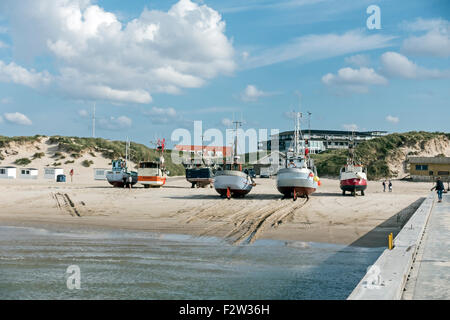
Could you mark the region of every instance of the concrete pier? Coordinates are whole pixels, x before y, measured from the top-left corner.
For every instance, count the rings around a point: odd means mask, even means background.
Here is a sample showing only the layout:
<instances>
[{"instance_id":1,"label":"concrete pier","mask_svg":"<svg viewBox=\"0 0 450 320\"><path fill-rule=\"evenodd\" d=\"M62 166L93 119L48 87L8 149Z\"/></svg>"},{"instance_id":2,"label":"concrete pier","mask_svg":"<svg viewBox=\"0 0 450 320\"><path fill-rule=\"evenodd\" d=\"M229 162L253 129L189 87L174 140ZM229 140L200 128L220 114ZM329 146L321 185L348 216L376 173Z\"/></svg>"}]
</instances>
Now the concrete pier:
<instances>
[{"instance_id":1,"label":"concrete pier","mask_svg":"<svg viewBox=\"0 0 450 320\"><path fill-rule=\"evenodd\" d=\"M442 203L436 203L430 216L423 238L423 243L419 249L402 298L405 299L431 299L435 300L450 299L450 194L444 194Z\"/></svg>"},{"instance_id":2,"label":"concrete pier","mask_svg":"<svg viewBox=\"0 0 450 320\"><path fill-rule=\"evenodd\" d=\"M436 193L432 192L413 215L394 240L394 248L390 250L386 249L376 262L369 268L367 273L347 299L353 300L366 299L372 300L425 299L450 299L450 195L444 194L443 203L437 203Z\"/></svg>"}]
</instances>

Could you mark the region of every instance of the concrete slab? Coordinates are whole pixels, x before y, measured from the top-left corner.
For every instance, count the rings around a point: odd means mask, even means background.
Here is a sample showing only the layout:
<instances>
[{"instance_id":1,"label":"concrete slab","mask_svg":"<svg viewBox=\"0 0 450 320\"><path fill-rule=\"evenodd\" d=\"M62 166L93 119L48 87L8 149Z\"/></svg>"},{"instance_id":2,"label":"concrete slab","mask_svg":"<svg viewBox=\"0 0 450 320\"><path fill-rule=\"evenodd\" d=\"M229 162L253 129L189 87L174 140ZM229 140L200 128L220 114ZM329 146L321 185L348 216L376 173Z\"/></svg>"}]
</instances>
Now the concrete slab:
<instances>
[{"instance_id":1,"label":"concrete slab","mask_svg":"<svg viewBox=\"0 0 450 320\"><path fill-rule=\"evenodd\" d=\"M412 292L409 298L416 299L450 299L450 194L444 194L442 203L436 203L432 211L424 236L423 247L423 251L417 258L413 265L417 272L414 285L409 288Z\"/></svg>"},{"instance_id":2,"label":"concrete slab","mask_svg":"<svg viewBox=\"0 0 450 320\"><path fill-rule=\"evenodd\" d=\"M403 293L416 253L424 234L425 226L426 226L434 204L435 192L428 196L406 224L394 240L394 246L393 250L386 249L375 263L369 268L367 273L360 282L348 298L350 300L397 300L402 298Z\"/></svg>"}]
</instances>

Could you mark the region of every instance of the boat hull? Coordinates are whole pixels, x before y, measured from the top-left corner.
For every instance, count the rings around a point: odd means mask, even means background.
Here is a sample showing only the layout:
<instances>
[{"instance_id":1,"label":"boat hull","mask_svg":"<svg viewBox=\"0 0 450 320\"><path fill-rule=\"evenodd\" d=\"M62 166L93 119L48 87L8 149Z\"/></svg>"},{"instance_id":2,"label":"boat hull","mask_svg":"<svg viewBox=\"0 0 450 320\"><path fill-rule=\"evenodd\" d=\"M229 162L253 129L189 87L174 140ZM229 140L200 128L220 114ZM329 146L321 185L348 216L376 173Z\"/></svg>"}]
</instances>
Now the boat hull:
<instances>
[{"instance_id":1,"label":"boat hull","mask_svg":"<svg viewBox=\"0 0 450 320\"><path fill-rule=\"evenodd\" d=\"M106 178L109 184L110 184L115 187L120 187L122 188L128 184L128 179L131 173L119 172L110 172L106 174ZM138 179L137 175L131 175L132 176L132 180L131 184L132 186L136 184Z\"/></svg>"},{"instance_id":2,"label":"boat hull","mask_svg":"<svg viewBox=\"0 0 450 320\"><path fill-rule=\"evenodd\" d=\"M308 196L316 191L318 187L317 181L314 181L314 173L310 169L306 168L283 168L278 171L277 176L277 190L281 193L286 197L297 196L303 197L304 196Z\"/></svg>"},{"instance_id":3,"label":"boat hull","mask_svg":"<svg viewBox=\"0 0 450 320\"><path fill-rule=\"evenodd\" d=\"M166 182L166 177L164 176L138 176L138 182L145 186L146 187L159 187L163 186Z\"/></svg>"},{"instance_id":4,"label":"boat hull","mask_svg":"<svg viewBox=\"0 0 450 320\"><path fill-rule=\"evenodd\" d=\"M246 174L239 171L225 170L217 172L214 181L214 187L216 191L222 196L227 196L228 190L229 190L231 196L243 196L247 194L251 191L253 186L253 182L250 177Z\"/></svg>"},{"instance_id":5,"label":"boat hull","mask_svg":"<svg viewBox=\"0 0 450 320\"><path fill-rule=\"evenodd\" d=\"M364 191L367 187L367 180L365 179L355 178L352 178L348 179L344 179L340 181L340 187L342 191L356 192L357 191Z\"/></svg>"},{"instance_id":6,"label":"boat hull","mask_svg":"<svg viewBox=\"0 0 450 320\"><path fill-rule=\"evenodd\" d=\"M191 169L186 169L186 180L192 184L197 186L202 187L212 184L214 181L214 175L211 169L209 168L189 168Z\"/></svg>"}]
</instances>

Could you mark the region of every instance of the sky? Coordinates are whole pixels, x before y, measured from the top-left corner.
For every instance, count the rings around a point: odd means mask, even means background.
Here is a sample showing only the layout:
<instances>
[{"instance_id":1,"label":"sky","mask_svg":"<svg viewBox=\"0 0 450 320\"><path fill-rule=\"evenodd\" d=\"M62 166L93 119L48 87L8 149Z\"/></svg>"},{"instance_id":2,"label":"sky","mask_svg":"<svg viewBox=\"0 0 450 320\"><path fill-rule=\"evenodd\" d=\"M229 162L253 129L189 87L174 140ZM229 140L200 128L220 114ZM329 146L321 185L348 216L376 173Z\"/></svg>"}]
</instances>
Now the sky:
<instances>
[{"instance_id":1,"label":"sky","mask_svg":"<svg viewBox=\"0 0 450 320\"><path fill-rule=\"evenodd\" d=\"M146 144L159 138L169 139L176 128L184 128L193 132L193 121L202 120L204 129L213 128L225 131L234 119L243 120L243 128L293 130L292 110L311 112L311 129L319 129L402 132L416 130L450 132L450 4L447 0L410 1L301 0L196 1L140 0L129 1L109 0L0 0L0 135L49 135L92 136L92 109L96 105L96 136L110 139L131 140ZM371 5L376 5L379 11L368 10ZM304 116L303 127L308 123Z\"/></svg>"}]
</instances>

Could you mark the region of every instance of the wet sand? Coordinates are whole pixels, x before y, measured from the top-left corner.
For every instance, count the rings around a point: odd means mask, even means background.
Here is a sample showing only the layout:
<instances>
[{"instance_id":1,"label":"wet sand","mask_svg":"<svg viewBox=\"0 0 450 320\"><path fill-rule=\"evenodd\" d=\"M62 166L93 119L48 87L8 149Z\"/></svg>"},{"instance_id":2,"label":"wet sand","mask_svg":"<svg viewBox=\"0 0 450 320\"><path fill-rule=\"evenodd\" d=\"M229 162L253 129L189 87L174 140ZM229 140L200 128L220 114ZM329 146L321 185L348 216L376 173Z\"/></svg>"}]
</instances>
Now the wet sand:
<instances>
[{"instance_id":1,"label":"wet sand","mask_svg":"<svg viewBox=\"0 0 450 320\"><path fill-rule=\"evenodd\" d=\"M282 200L275 186L275 179L256 179L257 185L245 198L227 200L220 198L213 188L192 189L184 177L169 177L165 187L158 189L145 189L137 185L133 190L113 188L105 181L93 181L91 177L76 177L74 182L59 183L42 180L0 180L0 225L28 225L51 224L69 226L94 226L200 236L212 236L224 238L235 244L251 242L262 238L279 240L320 242L369 247L385 246L389 232L397 233L429 192L432 184L394 181L393 193L383 192L381 182L370 182L365 196L342 196L338 180L322 179L322 187L308 199Z\"/></svg>"}]
</instances>

